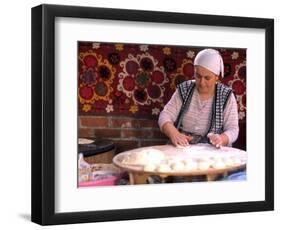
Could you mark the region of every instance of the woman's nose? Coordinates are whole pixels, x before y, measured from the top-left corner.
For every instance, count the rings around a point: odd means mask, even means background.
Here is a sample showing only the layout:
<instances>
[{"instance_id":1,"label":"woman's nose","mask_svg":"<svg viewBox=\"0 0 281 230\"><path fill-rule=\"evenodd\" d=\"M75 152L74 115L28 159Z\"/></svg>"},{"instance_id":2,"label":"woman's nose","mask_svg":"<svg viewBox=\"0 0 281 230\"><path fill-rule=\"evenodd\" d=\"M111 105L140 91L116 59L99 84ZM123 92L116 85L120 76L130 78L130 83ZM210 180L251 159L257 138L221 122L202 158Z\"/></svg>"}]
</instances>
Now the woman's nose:
<instances>
[{"instance_id":1,"label":"woman's nose","mask_svg":"<svg viewBox=\"0 0 281 230\"><path fill-rule=\"evenodd\" d=\"M202 78L200 79L199 80L199 84L202 85L204 84L204 79Z\"/></svg>"}]
</instances>

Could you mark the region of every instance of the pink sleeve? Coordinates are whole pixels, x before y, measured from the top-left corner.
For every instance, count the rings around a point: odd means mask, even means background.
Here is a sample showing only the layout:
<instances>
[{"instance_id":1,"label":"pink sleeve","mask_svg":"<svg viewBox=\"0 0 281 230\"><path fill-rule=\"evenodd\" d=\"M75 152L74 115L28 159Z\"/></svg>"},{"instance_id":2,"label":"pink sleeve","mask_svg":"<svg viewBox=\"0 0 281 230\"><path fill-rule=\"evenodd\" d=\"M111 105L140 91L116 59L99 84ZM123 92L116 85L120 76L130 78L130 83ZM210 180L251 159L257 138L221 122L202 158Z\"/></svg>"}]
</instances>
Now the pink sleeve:
<instances>
[{"instance_id":1,"label":"pink sleeve","mask_svg":"<svg viewBox=\"0 0 281 230\"><path fill-rule=\"evenodd\" d=\"M162 130L162 128L165 123L168 122L174 123L177 118L178 115L182 105L182 103L178 90L176 90L169 101L164 107L164 108L160 114L159 117L158 122L161 132Z\"/></svg>"},{"instance_id":2,"label":"pink sleeve","mask_svg":"<svg viewBox=\"0 0 281 230\"><path fill-rule=\"evenodd\" d=\"M235 142L238 137L239 132L238 117L238 112L237 103L234 94L232 93L227 103L226 107L224 111L224 134L228 136L229 140L229 145L230 145L234 142Z\"/></svg>"}]
</instances>

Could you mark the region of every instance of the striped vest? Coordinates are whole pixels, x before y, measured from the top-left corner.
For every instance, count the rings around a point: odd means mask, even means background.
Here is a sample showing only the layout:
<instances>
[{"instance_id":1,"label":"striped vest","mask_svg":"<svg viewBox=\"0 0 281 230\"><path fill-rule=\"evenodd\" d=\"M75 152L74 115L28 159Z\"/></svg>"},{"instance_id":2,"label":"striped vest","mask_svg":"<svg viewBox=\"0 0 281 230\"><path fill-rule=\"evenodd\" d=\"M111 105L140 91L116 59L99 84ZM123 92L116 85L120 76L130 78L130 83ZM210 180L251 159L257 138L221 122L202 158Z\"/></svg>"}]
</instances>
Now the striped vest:
<instances>
[{"instance_id":1,"label":"striped vest","mask_svg":"<svg viewBox=\"0 0 281 230\"><path fill-rule=\"evenodd\" d=\"M232 92L231 88L228 87L220 83L217 83L215 89L215 93L212 108L212 112L209 117L208 128L207 126L206 132L202 139L199 143L202 142L208 142L208 138L206 137L208 133L212 133L221 134L223 131L223 122L224 124L223 112L226 106L228 100ZM177 86L182 102L182 106L179 113L174 125L178 130L182 131L182 121L185 113L188 111L194 91L195 87L195 80L190 80L182 83Z\"/></svg>"}]
</instances>

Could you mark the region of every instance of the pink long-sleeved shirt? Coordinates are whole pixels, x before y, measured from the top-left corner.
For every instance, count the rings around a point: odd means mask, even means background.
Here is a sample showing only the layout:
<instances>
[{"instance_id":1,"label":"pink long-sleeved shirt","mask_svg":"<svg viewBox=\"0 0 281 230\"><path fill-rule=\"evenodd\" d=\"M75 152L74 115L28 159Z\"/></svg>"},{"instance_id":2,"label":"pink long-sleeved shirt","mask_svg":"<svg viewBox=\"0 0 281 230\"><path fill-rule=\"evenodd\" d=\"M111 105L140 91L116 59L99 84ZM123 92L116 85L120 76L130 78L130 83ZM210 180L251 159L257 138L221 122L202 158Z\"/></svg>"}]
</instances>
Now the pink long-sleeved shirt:
<instances>
[{"instance_id":1,"label":"pink long-sleeved shirt","mask_svg":"<svg viewBox=\"0 0 281 230\"><path fill-rule=\"evenodd\" d=\"M205 135L208 127L209 117L212 111L213 96L207 100L201 101L197 89L195 88L191 102L188 111L184 115L182 123L183 130L189 132L199 135ZM223 113L224 119L224 128L223 132L229 139L229 145L236 141L239 132L238 117L237 102L232 92ZM179 94L178 88L172 96L170 100L165 106L161 113L160 112L158 123L162 132L162 128L165 123L168 122L174 123L178 115L182 105L182 101Z\"/></svg>"}]
</instances>

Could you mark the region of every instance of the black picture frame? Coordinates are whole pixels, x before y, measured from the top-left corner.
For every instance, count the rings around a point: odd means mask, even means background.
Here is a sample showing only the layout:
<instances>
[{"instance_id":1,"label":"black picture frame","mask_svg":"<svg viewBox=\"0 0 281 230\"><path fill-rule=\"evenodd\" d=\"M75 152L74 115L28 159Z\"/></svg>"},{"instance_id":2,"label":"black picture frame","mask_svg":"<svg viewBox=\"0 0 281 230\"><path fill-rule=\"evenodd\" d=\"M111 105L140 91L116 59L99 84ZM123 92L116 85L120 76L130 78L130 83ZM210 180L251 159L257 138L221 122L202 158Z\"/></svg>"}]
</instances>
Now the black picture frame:
<instances>
[{"instance_id":1,"label":"black picture frame","mask_svg":"<svg viewBox=\"0 0 281 230\"><path fill-rule=\"evenodd\" d=\"M33 222L43 225L63 224L107 221L185 216L243 212L274 210L274 23L274 19L238 17L180 13L101 8L54 5L40 5L32 8L32 205L31 213ZM174 206L170 207L141 208L98 211L55 213L55 114L55 45L55 17L63 17L130 21L162 23L219 26L246 28L257 28L265 30L265 116L265 192L265 200L233 203Z\"/></svg>"}]
</instances>

